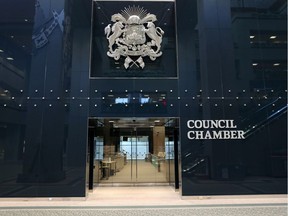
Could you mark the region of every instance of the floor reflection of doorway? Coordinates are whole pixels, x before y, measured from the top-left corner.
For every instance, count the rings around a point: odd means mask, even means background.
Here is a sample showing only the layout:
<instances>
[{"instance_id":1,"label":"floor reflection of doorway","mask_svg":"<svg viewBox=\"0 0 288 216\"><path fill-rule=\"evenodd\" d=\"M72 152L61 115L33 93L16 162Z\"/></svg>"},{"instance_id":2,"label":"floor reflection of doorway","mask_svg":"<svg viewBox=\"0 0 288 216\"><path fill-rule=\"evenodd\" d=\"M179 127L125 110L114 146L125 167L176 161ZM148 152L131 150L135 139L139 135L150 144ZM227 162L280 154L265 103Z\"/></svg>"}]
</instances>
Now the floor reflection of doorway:
<instances>
[{"instance_id":1,"label":"floor reflection of doorway","mask_svg":"<svg viewBox=\"0 0 288 216\"><path fill-rule=\"evenodd\" d=\"M178 171L177 170L178 128L178 118L137 118L133 119L129 118L89 118L89 154L90 156L89 186L91 190L93 186L104 185L117 185L121 184L130 185L140 184L153 185L173 185L177 188Z\"/></svg>"},{"instance_id":2,"label":"floor reflection of doorway","mask_svg":"<svg viewBox=\"0 0 288 216\"><path fill-rule=\"evenodd\" d=\"M107 179L103 179L100 183L113 183L117 184L124 183L132 183L137 184L135 183L152 184L156 184L157 183L161 185L168 185L167 178L166 180L165 172L161 172L155 171L155 167L150 163L145 161L146 160L139 160L137 163L138 168L138 172L136 176L136 173L131 172L131 167L133 167L133 165L130 160L127 163L116 175Z\"/></svg>"}]
</instances>

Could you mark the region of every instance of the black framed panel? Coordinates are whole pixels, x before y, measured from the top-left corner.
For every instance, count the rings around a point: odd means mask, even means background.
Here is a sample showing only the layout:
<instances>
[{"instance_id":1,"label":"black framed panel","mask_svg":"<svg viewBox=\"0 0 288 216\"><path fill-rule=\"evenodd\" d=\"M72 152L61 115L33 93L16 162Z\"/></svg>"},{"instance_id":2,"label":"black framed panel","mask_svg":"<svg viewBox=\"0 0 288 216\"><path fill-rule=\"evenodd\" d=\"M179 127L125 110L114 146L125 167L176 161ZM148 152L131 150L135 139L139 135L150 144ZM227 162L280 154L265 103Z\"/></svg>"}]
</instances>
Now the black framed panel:
<instances>
[{"instance_id":1,"label":"black framed panel","mask_svg":"<svg viewBox=\"0 0 288 216\"><path fill-rule=\"evenodd\" d=\"M92 41L91 50L92 53L90 78L116 77L118 78L137 77L141 78L170 77L177 77L176 62L175 20L174 7L174 2L157 2L137 1L137 3L129 1L93 1ZM132 20L136 17L136 20Z\"/></svg>"}]
</instances>

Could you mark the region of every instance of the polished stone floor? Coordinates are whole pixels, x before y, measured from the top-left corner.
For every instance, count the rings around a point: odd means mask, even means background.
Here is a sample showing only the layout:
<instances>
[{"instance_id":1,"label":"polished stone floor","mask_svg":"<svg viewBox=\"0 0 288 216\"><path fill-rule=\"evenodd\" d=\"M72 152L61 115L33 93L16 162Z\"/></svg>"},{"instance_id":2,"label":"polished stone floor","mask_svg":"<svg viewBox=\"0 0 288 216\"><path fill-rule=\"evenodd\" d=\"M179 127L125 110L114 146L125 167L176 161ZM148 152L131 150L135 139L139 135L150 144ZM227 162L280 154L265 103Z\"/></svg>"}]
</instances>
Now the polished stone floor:
<instances>
[{"instance_id":1,"label":"polished stone floor","mask_svg":"<svg viewBox=\"0 0 288 216\"><path fill-rule=\"evenodd\" d=\"M104 179L100 180L100 183L103 184L128 183L132 182L141 183L167 183L166 174L166 167L165 169L164 164L163 162L163 166L159 171L150 162L146 162L143 160L138 160L137 163L135 161L132 165L131 161L128 161L126 165L120 171L115 173L116 174L111 176L107 179Z\"/></svg>"},{"instance_id":2,"label":"polished stone floor","mask_svg":"<svg viewBox=\"0 0 288 216\"><path fill-rule=\"evenodd\" d=\"M88 216L93 215L114 216L140 216L144 215L155 216L183 216L262 216L287 216L287 195L245 196L198 196L181 198L179 192L175 192L173 188L165 186L143 187L138 186L136 187L99 187L88 194L87 199L69 198L45 198L23 199L0 199L0 216L7 216L67 216Z\"/></svg>"}]
</instances>

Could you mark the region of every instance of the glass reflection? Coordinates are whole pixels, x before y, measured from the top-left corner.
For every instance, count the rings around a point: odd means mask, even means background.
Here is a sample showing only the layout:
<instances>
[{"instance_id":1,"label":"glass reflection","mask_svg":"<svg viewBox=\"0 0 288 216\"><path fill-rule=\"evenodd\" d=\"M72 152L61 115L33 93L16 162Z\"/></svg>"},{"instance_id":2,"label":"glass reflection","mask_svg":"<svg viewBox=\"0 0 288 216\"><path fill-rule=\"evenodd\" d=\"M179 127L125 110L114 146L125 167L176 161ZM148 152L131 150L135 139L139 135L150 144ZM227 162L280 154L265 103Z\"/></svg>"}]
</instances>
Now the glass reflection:
<instances>
[{"instance_id":1,"label":"glass reflection","mask_svg":"<svg viewBox=\"0 0 288 216\"><path fill-rule=\"evenodd\" d=\"M102 29L110 22L111 16L132 2L122 2L96 1L94 8L95 22L91 33L91 1L38 0L14 1L2 0L0 4L0 184L0 197L85 196L85 180L87 158L87 132L90 126L95 127L92 142L96 153L88 151L95 166L93 173L95 183L100 183L101 178L107 175L107 167L100 163L106 156L105 151L120 161L125 158L124 153L115 157L115 153L120 151L120 141L129 140L133 149L128 153L134 165L137 154L145 165L153 165L153 183L159 168L165 171L165 181L175 183L178 176L176 164L179 146L181 157L180 175L183 195L232 194L274 194L287 192L287 9L287 2L274 0L260 1L242 0L220 1L196 1L176 0L177 8L170 2L142 2L143 7L163 18L157 23L165 32L163 58L153 62L147 61L147 74L137 68L127 74L121 63L107 59L107 41ZM239 128L245 131L245 140L204 140L192 142L187 139L187 123L189 119L202 120L233 119ZM151 119L154 125L157 119L150 116L161 116L163 120L170 116L180 118L180 126L165 125L165 136L161 137L162 146L156 151L150 146L152 138L150 124L143 133L139 124L135 134L133 124L128 131L109 122L124 116L128 118L137 117ZM141 140L141 136L148 144L138 152L134 148ZM90 37L93 33L92 68L90 72ZM89 116L98 116L96 125L86 123ZM177 39L175 33L174 12L177 17ZM117 171L114 167L114 174L110 179L114 184ZM107 8L112 13L102 17ZM176 41L178 53L176 68ZM111 80L93 79L107 77ZM158 163L159 156L164 160Z\"/></svg>"},{"instance_id":2,"label":"glass reflection","mask_svg":"<svg viewBox=\"0 0 288 216\"><path fill-rule=\"evenodd\" d=\"M250 1L246 0L240 1L234 1L220 2L198 1L198 19L195 26L198 36L199 44L195 42L199 52L201 88L205 90L200 94L201 106L196 116L190 115L190 119L199 119L203 120L216 119L226 119L233 118L239 127L245 131L245 140L241 141L223 140L206 140L190 143L181 141L182 169L184 194L254 194L285 193L287 185L287 127L284 123L287 118L287 30L286 22L287 16L287 2L271 0L267 1ZM267 189L273 187L273 192ZM183 110L179 115L184 115ZM206 47L210 47L207 53ZM231 185L237 185L236 189ZM194 34L191 29L190 34Z\"/></svg>"}]
</instances>

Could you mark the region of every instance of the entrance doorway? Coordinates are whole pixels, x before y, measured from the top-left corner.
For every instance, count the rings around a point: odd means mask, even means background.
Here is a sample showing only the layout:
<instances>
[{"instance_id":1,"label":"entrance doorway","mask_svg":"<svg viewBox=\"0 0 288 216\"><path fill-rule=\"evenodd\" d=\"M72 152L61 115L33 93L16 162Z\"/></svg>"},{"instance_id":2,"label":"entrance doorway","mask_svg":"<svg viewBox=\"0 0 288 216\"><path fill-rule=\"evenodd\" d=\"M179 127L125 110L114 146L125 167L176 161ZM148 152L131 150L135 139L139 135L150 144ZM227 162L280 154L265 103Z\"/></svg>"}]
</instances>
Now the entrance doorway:
<instances>
[{"instance_id":1,"label":"entrance doorway","mask_svg":"<svg viewBox=\"0 0 288 216\"><path fill-rule=\"evenodd\" d=\"M89 154L89 189L93 189L93 187L105 185L115 186L120 185L171 185L178 189L178 118L89 118L89 140L88 144Z\"/></svg>"}]
</instances>

